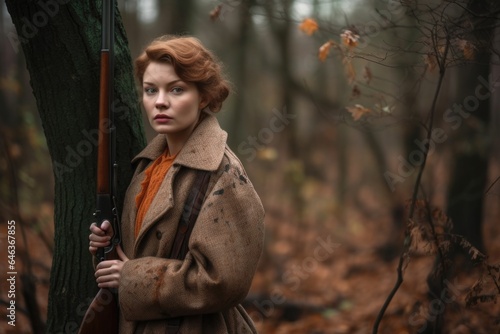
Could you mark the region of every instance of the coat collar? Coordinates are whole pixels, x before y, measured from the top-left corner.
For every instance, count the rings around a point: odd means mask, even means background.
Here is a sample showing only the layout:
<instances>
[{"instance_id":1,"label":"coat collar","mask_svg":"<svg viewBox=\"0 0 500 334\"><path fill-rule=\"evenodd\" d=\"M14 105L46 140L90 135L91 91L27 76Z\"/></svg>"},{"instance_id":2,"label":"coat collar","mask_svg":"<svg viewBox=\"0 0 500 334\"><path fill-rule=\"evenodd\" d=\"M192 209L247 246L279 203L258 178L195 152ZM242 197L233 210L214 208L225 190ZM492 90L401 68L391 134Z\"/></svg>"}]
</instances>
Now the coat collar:
<instances>
[{"instance_id":1,"label":"coat collar","mask_svg":"<svg viewBox=\"0 0 500 334\"><path fill-rule=\"evenodd\" d=\"M207 113L202 121L197 126L180 152L174 162L174 165L178 164L189 168L202 170L215 171L219 166L223 156L225 149L227 137L227 133L221 129L216 117ZM162 154L167 147L166 135L159 134L151 141L149 145L132 160L132 163L135 163L142 159L154 160Z\"/></svg>"}]
</instances>

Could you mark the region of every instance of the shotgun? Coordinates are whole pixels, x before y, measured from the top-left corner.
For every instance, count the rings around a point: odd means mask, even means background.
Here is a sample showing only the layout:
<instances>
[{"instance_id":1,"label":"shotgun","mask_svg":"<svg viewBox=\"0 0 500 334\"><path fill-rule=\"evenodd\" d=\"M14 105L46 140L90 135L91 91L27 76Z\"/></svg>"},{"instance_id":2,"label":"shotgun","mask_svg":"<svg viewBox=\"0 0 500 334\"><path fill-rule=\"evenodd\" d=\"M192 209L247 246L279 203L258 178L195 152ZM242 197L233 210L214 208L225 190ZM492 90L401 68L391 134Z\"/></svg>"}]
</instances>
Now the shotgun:
<instances>
[{"instance_id":1,"label":"shotgun","mask_svg":"<svg viewBox=\"0 0 500 334\"><path fill-rule=\"evenodd\" d=\"M107 219L112 225L114 234L108 247L98 249L96 255L98 262L119 258L116 252L116 247L120 242L120 233L119 222L115 200L116 190L116 129L114 125L113 108L114 73L114 56L113 52L114 40L114 0L102 0L102 43L100 59L100 88L99 111L99 134L97 164L97 191L96 210L94 214L96 223L99 227ZM115 289L100 289L87 310L80 327L79 334L118 334L118 323L119 319L118 298Z\"/></svg>"}]
</instances>

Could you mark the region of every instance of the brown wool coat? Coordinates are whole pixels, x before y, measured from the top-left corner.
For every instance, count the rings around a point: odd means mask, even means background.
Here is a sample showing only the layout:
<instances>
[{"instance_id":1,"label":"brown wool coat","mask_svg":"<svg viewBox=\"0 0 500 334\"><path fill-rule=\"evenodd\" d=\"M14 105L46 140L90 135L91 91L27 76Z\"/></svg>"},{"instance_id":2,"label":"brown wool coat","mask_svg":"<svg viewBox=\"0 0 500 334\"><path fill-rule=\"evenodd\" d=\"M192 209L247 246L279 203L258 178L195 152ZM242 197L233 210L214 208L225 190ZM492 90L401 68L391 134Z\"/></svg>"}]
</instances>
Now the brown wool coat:
<instances>
[{"instance_id":1,"label":"brown wool coat","mask_svg":"<svg viewBox=\"0 0 500 334\"><path fill-rule=\"evenodd\" d=\"M136 213L135 196L139 191L145 168L166 149L166 136L158 135L132 162L139 164L126 194L122 219L122 243L124 251L130 260L124 264L119 288L120 318L120 334L143 333L168 333L165 318L183 316L179 333L188 334L205 333L209 334L256 333L251 320L239 303L243 300L248 292L262 250L264 230L263 226L264 212L261 202L238 159L226 145L227 134L221 129L215 117L208 115L197 127L179 154L164 180L145 217L136 241L134 237L134 225ZM186 198L194 181L195 169L207 170L212 172L205 200L189 240L189 250L184 261L167 259Z\"/></svg>"}]
</instances>

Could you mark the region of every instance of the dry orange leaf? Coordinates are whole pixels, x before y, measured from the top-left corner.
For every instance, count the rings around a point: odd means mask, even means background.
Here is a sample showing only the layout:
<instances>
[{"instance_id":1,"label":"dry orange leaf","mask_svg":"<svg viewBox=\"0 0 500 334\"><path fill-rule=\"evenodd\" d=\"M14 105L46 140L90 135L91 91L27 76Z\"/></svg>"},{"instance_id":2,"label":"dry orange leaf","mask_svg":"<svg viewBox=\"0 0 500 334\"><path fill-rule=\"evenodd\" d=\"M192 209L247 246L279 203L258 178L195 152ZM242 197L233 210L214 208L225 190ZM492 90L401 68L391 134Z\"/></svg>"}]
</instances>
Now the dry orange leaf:
<instances>
[{"instance_id":1,"label":"dry orange leaf","mask_svg":"<svg viewBox=\"0 0 500 334\"><path fill-rule=\"evenodd\" d=\"M214 21L218 19L221 13L222 7L222 6L223 5L219 4L211 11L209 15L210 15L211 20Z\"/></svg>"},{"instance_id":2,"label":"dry orange leaf","mask_svg":"<svg viewBox=\"0 0 500 334\"><path fill-rule=\"evenodd\" d=\"M329 40L320 47L319 50L318 57L321 61L325 61L329 53L332 46L334 46L334 42L333 40Z\"/></svg>"},{"instance_id":3,"label":"dry orange leaf","mask_svg":"<svg viewBox=\"0 0 500 334\"><path fill-rule=\"evenodd\" d=\"M349 48L353 48L357 46L358 45L359 37L361 37L350 30L344 30L341 34L340 36L343 44Z\"/></svg>"},{"instance_id":4,"label":"dry orange leaf","mask_svg":"<svg viewBox=\"0 0 500 334\"><path fill-rule=\"evenodd\" d=\"M458 48L462 51L465 59L468 60L474 60L475 50L476 49L474 45L468 41L467 40L459 39L457 42L457 44Z\"/></svg>"},{"instance_id":5,"label":"dry orange leaf","mask_svg":"<svg viewBox=\"0 0 500 334\"><path fill-rule=\"evenodd\" d=\"M354 107L346 107L347 110L351 113L354 120L354 121L358 121L363 115L371 112L371 110L359 104L355 104Z\"/></svg>"},{"instance_id":6,"label":"dry orange leaf","mask_svg":"<svg viewBox=\"0 0 500 334\"><path fill-rule=\"evenodd\" d=\"M317 22L313 19L309 18L305 18L299 26L299 29L306 33L307 35L311 36L314 32L318 30L319 27Z\"/></svg>"},{"instance_id":7,"label":"dry orange leaf","mask_svg":"<svg viewBox=\"0 0 500 334\"><path fill-rule=\"evenodd\" d=\"M429 70L430 71L432 72L437 66L437 61L436 57L433 53L429 53L425 55L424 56L424 61Z\"/></svg>"}]
</instances>

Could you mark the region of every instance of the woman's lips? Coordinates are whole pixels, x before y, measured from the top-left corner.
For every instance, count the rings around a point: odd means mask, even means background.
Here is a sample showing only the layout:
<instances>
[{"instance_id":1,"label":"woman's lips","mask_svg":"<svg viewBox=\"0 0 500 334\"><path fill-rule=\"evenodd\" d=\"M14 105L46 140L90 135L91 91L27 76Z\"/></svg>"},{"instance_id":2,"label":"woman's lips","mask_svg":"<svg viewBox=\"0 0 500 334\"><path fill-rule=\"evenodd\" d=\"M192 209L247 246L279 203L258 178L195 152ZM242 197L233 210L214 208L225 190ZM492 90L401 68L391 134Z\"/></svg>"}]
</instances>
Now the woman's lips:
<instances>
[{"instance_id":1,"label":"woman's lips","mask_svg":"<svg viewBox=\"0 0 500 334\"><path fill-rule=\"evenodd\" d=\"M159 114L154 117L154 120L159 123L167 123L172 120L172 118L166 115L162 114Z\"/></svg>"}]
</instances>

